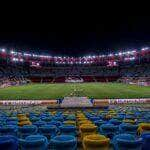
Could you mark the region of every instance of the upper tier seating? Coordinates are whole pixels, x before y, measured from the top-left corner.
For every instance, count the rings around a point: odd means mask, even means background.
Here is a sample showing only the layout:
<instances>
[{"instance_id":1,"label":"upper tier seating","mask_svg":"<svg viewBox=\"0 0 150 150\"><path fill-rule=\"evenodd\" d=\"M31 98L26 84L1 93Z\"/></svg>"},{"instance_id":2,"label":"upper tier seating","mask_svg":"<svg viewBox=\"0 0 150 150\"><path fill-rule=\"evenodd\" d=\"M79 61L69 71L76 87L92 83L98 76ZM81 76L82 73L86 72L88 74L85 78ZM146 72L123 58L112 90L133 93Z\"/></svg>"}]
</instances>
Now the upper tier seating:
<instances>
[{"instance_id":1,"label":"upper tier seating","mask_svg":"<svg viewBox=\"0 0 150 150\"><path fill-rule=\"evenodd\" d=\"M22 78L28 78L32 80L34 82L65 82L65 77L69 77L68 76L72 77L77 76L82 78L86 82L93 82L97 81L99 82L116 81L118 78L123 77L150 77L150 65L148 64L143 65L127 66L104 67L100 66L53 66L45 68L46 67L34 68L29 66L10 64L1 64L0 67L0 79L5 77L6 78L17 78L15 79Z\"/></svg>"}]
</instances>

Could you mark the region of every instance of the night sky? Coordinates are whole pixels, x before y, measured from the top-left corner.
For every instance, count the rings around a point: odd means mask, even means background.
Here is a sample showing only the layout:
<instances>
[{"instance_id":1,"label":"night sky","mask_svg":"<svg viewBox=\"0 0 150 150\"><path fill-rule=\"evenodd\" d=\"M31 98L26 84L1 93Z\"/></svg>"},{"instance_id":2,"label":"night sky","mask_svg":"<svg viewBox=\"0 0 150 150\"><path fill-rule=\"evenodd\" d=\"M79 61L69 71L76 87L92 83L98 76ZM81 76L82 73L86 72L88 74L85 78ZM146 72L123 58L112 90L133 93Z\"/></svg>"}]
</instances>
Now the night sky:
<instances>
[{"instance_id":1,"label":"night sky","mask_svg":"<svg viewBox=\"0 0 150 150\"><path fill-rule=\"evenodd\" d=\"M36 31L33 30L32 32L27 30L15 31L8 32L2 31L0 33L0 46L4 47L15 48L22 50L26 49L44 53L48 53L54 55L61 55L76 56L94 54L98 54L102 52L107 52L114 51L118 49L134 48L138 48L142 46L150 46L150 16L128 16L116 17L112 18L112 16L108 16L103 19L96 19L99 21L93 22L76 22L70 23L66 22L60 23L51 23L50 25L36 29Z\"/></svg>"}]
</instances>

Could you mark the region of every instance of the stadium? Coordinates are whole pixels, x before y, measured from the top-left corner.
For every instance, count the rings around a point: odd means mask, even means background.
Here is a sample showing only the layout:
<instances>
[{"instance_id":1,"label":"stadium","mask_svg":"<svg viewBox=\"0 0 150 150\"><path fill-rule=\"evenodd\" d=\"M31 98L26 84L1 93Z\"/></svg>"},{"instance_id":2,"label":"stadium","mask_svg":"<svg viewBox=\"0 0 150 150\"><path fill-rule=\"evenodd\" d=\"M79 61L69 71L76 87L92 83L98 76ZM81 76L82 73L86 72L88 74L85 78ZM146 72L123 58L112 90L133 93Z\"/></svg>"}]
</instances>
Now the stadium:
<instances>
[{"instance_id":1,"label":"stadium","mask_svg":"<svg viewBox=\"0 0 150 150\"><path fill-rule=\"evenodd\" d=\"M119 50L111 53L102 53L98 55L86 55L81 57L63 56L53 56L48 53L46 54L27 51L29 50L20 50L5 48L0 48L0 149L4 149L15 150L19 149L24 150L45 150L49 149L56 150L62 149L67 150L74 150L78 149L89 150L94 150L98 149L107 150L112 149L121 150L123 149L144 150L148 149L150 134L150 51L150 47L144 47L136 49Z\"/></svg>"},{"instance_id":2,"label":"stadium","mask_svg":"<svg viewBox=\"0 0 150 150\"><path fill-rule=\"evenodd\" d=\"M145 48L131 50L108 54L95 56L71 57L65 57L45 55L33 53L26 52L22 52L11 50L0 49L1 63L0 71L1 81L1 90L0 95L1 99L15 100L27 100L25 99L32 100L44 99L46 100L63 98L72 94L72 95L80 97L85 96L96 99L133 98L149 98L150 96L149 88L150 84L150 64L149 66L150 58L150 49L147 47L143 47Z\"/></svg>"}]
</instances>

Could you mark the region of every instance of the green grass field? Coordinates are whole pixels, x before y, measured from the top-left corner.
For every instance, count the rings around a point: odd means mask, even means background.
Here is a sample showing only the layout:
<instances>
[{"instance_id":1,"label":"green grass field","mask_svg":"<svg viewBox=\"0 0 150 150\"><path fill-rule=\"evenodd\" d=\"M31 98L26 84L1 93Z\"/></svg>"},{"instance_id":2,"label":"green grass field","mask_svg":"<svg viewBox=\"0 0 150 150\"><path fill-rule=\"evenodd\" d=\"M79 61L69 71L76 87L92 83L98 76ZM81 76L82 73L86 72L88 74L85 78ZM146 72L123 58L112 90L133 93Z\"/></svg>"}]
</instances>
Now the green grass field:
<instances>
[{"instance_id":1,"label":"green grass field","mask_svg":"<svg viewBox=\"0 0 150 150\"><path fill-rule=\"evenodd\" d=\"M18 99L18 100L25 99L50 99L63 98L63 97L72 95L77 96L86 96L90 98L95 98L99 99L106 98L150 98L150 87L143 87L132 85L128 85L117 83L81 83L83 84L77 83L73 83L75 84L69 83L63 84L31 84L22 86L10 87L2 89L0 89L0 100L9 99L13 100Z\"/></svg>"}]
</instances>

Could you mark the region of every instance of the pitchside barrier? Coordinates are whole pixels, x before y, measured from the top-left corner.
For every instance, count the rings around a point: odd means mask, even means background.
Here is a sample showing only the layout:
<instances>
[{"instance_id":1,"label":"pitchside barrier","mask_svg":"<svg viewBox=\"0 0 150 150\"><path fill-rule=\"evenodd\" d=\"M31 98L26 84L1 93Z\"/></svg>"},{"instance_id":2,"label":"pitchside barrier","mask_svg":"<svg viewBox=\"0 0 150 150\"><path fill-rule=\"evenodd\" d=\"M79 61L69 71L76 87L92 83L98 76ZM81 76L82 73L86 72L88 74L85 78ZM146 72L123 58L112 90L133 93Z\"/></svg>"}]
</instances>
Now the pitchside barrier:
<instances>
[{"instance_id":1,"label":"pitchside barrier","mask_svg":"<svg viewBox=\"0 0 150 150\"><path fill-rule=\"evenodd\" d=\"M100 99L94 99L93 102L93 106L98 107L105 107L110 105L114 105L129 104L150 104L150 98L146 98L148 99L102 99L104 100Z\"/></svg>"},{"instance_id":2,"label":"pitchside barrier","mask_svg":"<svg viewBox=\"0 0 150 150\"><path fill-rule=\"evenodd\" d=\"M21 105L25 106L25 105L29 106L27 105L44 105L57 106L58 105L58 101L56 100L0 100L0 105L7 105L5 106L9 105L13 105L13 106L17 105Z\"/></svg>"},{"instance_id":3,"label":"pitchside barrier","mask_svg":"<svg viewBox=\"0 0 150 150\"><path fill-rule=\"evenodd\" d=\"M109 104L128 104L141 103L139 104L144 103L150 103L150 98L146 98L144 99L109 99Z\"/></svg>"},{"instance_id":4,"label":"pitchside barrier","mask_svg":"<svg viewBox=\"0 0 150 150\"><path fill-rule=\"evenodd\" d=\"M150 104L150 98L147 98L143 99L93 99L92 102L92 106L95 107L105 107L110 105L131 104ZM7 106L14 105L12 106L19 105L27 106L30 105L42 105L55 107L59 107L60 105L59 101L57 100L0 100L0 105Z\"/></svg>"},{"instance_id":5,"label":"pitchside barrier","mask_svg":"<svg viewBox=\"0 0 150 150\"><path fill-rule=\"evenodd\" d=\"M93 106L96 107L108 107L109 105L109 100L107 99L102 99L104 100L100 99L94 99L93 102Z\"/></svg>"}]
</instances>

